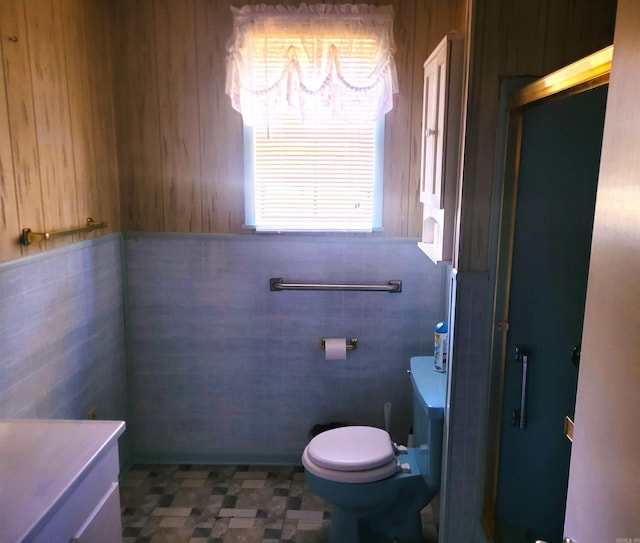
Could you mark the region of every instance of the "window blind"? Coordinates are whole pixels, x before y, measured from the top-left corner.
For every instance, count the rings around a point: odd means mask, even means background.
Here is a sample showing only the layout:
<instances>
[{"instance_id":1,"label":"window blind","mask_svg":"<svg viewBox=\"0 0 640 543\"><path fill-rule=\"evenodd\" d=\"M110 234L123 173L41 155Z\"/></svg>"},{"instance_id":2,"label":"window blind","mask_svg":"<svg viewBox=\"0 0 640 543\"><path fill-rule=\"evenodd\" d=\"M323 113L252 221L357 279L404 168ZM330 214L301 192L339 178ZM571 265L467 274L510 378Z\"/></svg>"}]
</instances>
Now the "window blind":
<instances>
[{"instance_id":1,"label":"window blind","mask_svg":"<svg viewBox=\"0 0 640 543\"><path fill-rule=\"evenodd\" d=\"M339 120L317 124L301 124L299 117L282 118L275 126L255 128L254 139L254 191L256 228L264 230L354 230L371 231L373 225L376 140L376 122L368 122L355 126Z\"/></svg>"}]
</instances>

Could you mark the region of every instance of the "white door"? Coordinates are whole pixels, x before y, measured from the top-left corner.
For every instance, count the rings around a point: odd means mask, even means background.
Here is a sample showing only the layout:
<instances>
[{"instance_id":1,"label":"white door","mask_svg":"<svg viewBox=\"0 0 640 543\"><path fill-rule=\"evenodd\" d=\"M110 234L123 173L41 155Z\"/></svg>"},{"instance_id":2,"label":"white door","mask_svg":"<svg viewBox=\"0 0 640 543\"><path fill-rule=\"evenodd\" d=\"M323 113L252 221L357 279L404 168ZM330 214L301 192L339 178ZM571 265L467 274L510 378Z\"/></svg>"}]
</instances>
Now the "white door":
<instances>
[{"instance_id":1,"label":"white door","mask_svg":"<svg viewBox=\"0 0 640 543\"><path fill-rule=\"evenodd\" d=\"M640 0L619 0L612 69L609 88L593 235L576 406L574 439L572 447L564 535L575 543L640 543L640 89Z\"/></svg>"}]
</instances>

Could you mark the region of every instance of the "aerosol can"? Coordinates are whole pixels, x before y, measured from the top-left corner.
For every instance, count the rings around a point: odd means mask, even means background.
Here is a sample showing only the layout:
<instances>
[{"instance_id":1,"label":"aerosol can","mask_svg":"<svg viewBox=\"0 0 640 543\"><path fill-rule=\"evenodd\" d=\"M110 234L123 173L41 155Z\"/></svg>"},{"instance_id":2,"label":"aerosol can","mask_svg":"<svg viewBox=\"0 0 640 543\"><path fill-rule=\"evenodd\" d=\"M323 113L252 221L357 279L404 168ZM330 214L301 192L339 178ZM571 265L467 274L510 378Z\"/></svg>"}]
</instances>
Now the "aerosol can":
<instances>
[{"instance_id":1,"label":"aerosol can","mask_svg":"<svg viewBox=\"0 0 640 543\"><path fill-rule=\"evenodd\" d=\"M446 322L442 321L442 322L437 323L434 329L434 369L438 372L446 372L447 368L448 344L448 328Z\"/></svg>"}]
</instances>

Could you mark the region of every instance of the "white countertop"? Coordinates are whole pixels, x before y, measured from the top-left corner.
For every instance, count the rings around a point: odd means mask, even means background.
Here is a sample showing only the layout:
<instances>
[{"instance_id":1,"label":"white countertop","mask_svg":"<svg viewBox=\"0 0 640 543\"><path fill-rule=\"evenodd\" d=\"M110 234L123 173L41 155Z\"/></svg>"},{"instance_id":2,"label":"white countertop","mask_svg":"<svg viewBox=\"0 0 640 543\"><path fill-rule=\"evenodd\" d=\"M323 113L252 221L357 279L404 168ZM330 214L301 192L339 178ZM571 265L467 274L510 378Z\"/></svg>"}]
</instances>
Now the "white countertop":
<instances>
[{"instance_id":1,"label":"white countertop","mask_svg":"<svg viewBox=\"0 0 640 543\"><path fill-rule=\"evenodd\" d=\"M2 541L20 542L40 526L60 501L71 491L97 458L113 445L124 430L125 422L117 421L25 420L16 419L12 420L0 420L0 512Z\"/></svg>"}]
</instances>

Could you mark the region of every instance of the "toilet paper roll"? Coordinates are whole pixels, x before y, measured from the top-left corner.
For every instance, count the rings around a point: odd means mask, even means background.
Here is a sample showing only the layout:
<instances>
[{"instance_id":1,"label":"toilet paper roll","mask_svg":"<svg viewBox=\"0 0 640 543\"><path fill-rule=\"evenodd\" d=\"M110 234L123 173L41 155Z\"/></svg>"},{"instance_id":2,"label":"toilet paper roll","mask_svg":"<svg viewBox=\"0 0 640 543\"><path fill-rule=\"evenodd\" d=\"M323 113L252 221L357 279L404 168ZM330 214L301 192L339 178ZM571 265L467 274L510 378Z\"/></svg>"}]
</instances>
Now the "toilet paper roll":
<instances>
[{"instance_id":1,"label":"toilet paper roll","mask_svg":"<svg viewBox=\"0 0 640 543\"><path fill-rule=\"evenodd\" d=\"M325 360L346 360L346 338L325 338Z\"/></svg>"}]
</instances>

